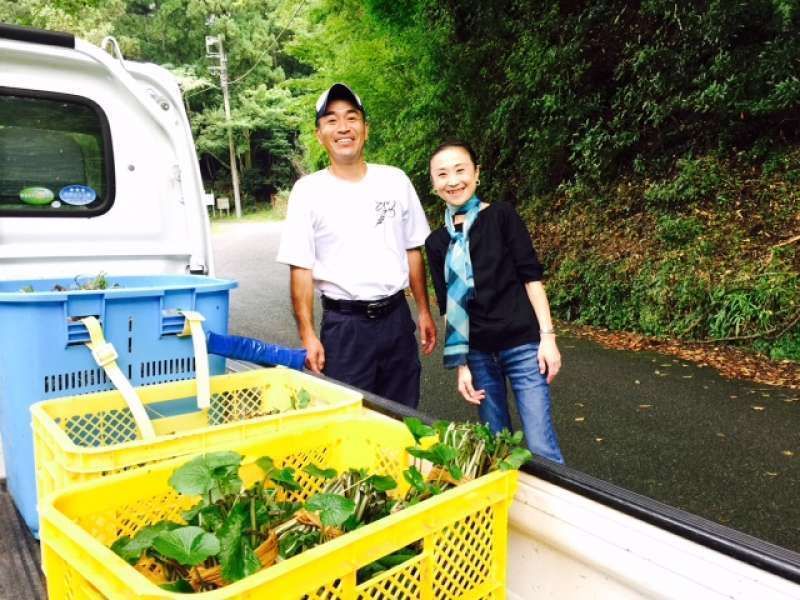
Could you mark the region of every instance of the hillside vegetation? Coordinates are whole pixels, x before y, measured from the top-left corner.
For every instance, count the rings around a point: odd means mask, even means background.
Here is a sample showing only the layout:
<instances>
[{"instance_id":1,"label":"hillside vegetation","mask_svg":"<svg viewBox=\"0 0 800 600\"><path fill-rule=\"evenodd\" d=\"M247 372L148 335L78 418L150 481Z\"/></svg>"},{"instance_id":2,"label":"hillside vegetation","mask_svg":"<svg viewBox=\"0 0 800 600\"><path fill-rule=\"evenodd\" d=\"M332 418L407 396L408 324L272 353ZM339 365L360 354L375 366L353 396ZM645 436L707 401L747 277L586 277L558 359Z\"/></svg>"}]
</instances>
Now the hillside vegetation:
<instances>
[{"instance_id":1,"label":"hillside vegetation","mask_svg":"<svg viewBox=\"0 0 800 600\"><path fill-rule=\"evenodd\" d=\"M687 340L721 340L754 348L776 359L800 360L800 145L800 4L791 1L755 0L746 3L650 1L419 1L402 3L379 0L322 3L311 15L312 34L295 44L295 52L314 67L316 81L348 80L363 96L372 120L370 158L400 165L413 175L420 191L428 189L427 154L443 138L454 134L476 145L483 166L481 193L486 200L504 199L515 203L526 219L549 272L548 289L555 312L564 320ZM441 218L437 200L424 192L433 219Z\"/></svg>"}]
</instances>

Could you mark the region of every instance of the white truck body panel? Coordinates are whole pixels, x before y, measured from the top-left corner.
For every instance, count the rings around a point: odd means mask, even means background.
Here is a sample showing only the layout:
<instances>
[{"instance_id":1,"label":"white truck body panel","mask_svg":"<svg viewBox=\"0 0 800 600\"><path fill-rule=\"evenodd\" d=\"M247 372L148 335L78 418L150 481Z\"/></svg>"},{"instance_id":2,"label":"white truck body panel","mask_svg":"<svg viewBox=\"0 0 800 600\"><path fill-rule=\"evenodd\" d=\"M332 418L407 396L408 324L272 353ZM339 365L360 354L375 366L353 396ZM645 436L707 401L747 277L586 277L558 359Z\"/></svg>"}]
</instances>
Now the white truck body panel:
<instances>
[{"instance_id":1,"label":"white truck body panel","mask_svg":"<svg viewBox=\"0 0 800 600\"><path fill-rule=\"evenodd\" d=\"M94 46L78 40L74 49L0 39L0 86L24 90L65 93L84 97L98 104L108 119L113 150L116 196L110 211L92 218L56 217L0 217L0 278L9 279L105 273L122 275L185 274L190 267L213 274L209 226L202 183L190 130L176 80L168 71L155 65L120 61Z\"/></svg>"},{"instance_id":2,"label":"white truck body panel","mask_svg":"<svg viewBox=\"0 0 800 600\"><path fill-rule=\"evenodd\" d=\"M507 592L509 600L534 599L606 599L623 600L645 598L674 599L754 599L787 600L800 598L800 586L787 580L632 517L575 493L527 474L520 473L520 484L510 515Z\"/></svg>"}]
</instances>

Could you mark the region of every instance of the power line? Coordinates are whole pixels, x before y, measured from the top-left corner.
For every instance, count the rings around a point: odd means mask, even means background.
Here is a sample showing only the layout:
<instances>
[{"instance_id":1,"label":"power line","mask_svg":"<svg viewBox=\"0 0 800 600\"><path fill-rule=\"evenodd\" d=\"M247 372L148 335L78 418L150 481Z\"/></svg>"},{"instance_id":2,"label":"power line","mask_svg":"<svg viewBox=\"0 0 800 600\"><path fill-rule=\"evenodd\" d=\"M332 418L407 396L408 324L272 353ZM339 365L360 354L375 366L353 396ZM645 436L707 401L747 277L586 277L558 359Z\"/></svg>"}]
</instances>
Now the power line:
<instances>
[{"instance_id":1,"label":"power line","mask_svg":"<svg viewBox=\"0 0 800 600\"><path fill-rule=\"evenodd\" d=\"M259 57L256 61L244 74L229 82L229 86L234 85L246 77L256 68L269 52L273 50L282 36L289 28L301 10L307 2L307 0L303 0L297 7L287 23L272 43ZM221 89L213 83L189 93L183 95L185 100L202 92L212 89Z\"/></svg>"},{"instance_id":2,"label":"power line","mask_svg":"<svg viewBox=\"0 0 800 600\"><path fill-rule=\"evenodd\" d=\"M268 53L276 47L278 42L282 36L288 29L291 25L296 17L307 2L307 0L303 0L297 7L287 23L270 46L263 52L252 66L242 75L231 81L228 85L233 85L245 78L248 75L256 68Z\"/></svg>"}]
</instances>

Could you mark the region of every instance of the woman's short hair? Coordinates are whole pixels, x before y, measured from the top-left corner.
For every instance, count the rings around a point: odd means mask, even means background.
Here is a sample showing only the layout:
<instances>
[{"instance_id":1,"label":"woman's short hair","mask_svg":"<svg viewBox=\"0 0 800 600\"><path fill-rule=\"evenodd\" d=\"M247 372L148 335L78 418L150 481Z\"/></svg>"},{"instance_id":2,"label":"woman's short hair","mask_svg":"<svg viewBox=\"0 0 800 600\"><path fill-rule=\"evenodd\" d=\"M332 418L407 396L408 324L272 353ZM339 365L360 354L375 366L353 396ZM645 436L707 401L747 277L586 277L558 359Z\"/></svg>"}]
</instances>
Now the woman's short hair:
<instances>
[{"instance_id":1,"label":"woman's short hair","mask_svg":"<svg viewBox=\"0 0 800 600\"><path fill-rule=\"evenodd\" d=\"M440 152L448 148L454 147L461 148L467 152L474 166L478 166L479 164L476 152L474 150L470 144L458 138L448 138L434 150L430 157L429 162Z\"/></svg>"}]
</instances>

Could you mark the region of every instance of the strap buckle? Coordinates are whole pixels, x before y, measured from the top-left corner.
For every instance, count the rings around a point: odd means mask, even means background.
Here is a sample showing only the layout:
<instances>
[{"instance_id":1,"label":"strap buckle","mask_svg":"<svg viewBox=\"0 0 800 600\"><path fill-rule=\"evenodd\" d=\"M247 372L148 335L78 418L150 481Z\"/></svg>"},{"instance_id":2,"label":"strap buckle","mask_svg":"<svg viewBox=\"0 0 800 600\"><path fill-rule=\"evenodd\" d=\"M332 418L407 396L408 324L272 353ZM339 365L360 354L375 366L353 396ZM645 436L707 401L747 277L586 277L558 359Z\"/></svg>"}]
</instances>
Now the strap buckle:
<instances>
[{"instance_id":1,"label":"strap buckle","mask_svg":"<svg viewBox=\"0 0 800 600\"><path fill-rule=\"evenodd\" d=\"M104 342L100 344L92 345L91 350L92 355L97 364L101 367L105 367L110 364L116 361L118 357L118 353L111 342Z\"/></svg>"}]
</instances>

